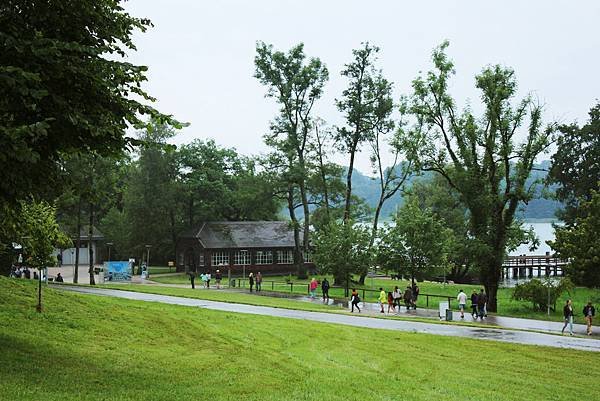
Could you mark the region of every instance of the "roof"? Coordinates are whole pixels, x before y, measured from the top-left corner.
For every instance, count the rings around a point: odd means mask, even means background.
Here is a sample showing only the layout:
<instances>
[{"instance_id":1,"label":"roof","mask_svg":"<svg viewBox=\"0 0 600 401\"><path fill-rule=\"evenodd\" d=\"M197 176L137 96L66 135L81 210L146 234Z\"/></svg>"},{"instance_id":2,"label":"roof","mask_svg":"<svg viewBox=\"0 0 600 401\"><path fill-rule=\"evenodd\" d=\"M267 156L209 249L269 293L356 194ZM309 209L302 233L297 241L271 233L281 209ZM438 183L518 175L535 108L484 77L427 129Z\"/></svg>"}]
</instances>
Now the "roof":
<instances>
[{"instance_id":1,"label":"roof","mask_svg":"<svg viewBox=\"0 0 600 401\"><path fill-rule=\"evenodd\" d=\"M283 221L255 221L251 222L207 222L181 235L180 238L197 238L204 248L257 248L280 247L294 247L294 234L289 222Z\"/></svg>"},{"instance_id":2,"label":"roof","mask_svg":"<svg viewBox=\"0 0 600 401\"><path fill-rule=\"evenodd\" d=\"M94 226L92 226L92 240L104 240L105 237L104 237L103 233ZM88 238L89 225L82 225L80 228L80 239L83 240L87 240ZM75 240L77 239L77 235L71 235L72 239Z\"/></svg>"}]
</instances>

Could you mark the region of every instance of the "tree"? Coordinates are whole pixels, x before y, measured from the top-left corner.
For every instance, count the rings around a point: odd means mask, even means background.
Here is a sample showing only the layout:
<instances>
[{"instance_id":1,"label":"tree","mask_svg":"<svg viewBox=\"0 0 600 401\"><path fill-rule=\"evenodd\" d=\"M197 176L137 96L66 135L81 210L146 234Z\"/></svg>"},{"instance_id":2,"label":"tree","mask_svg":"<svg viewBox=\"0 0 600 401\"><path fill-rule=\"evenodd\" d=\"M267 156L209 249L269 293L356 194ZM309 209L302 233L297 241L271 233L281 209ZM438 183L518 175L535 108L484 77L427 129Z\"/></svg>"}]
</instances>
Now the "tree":
<instances>
[{"instance_id":1,"label":"tree","mask_svg":"<svg viewBox=\"0 0 600 401\"><path fill-rule=\"evenodd\" d=\"M476 86L481 92L483 115L477 119L468 107L460 113L448 90L449 79L454 73L453 64L444 53L449 43L445 42L433 51L434 70L414 80L410 110L417 120L414 128L406 132L407 139L417 144L411 148L410 157L422 170L440 173L458 193L469 211L470 234L477 243L473 256L489 298L488 310L497 311L497 292L509 234L520 202L526 202L533 197L533 186L525 185L536 157L547 149L555 125L544 126L542 120L542 107L534 103L529 95L513 107L512 101L515 96L517 85L513 70L498 65L486 67L475 79Z\"/></svg>"},{"instance_id":2,"label":"tree","mask_svg":"<svg viewBox=\"0 0 600 401\"><path fill-rule=\"evenodd\" d=\"M343 91L341 100L336 100L338 109L344 116L346 120L346 126L339 128L336 133L336 139L342 151L349 155L349 163L346 180L346 190L344 214L344 221L348 222L351 218L352 190L352 179L355 157L362 144L370 140L373 136L374 128L378 123L382 129L390 124L389 115L393 106L391 98L391 84L383 77L381 73L375 70L374 65L379 48L364 42L362 48L353 50L354 61L350 62L340 74L348 79L348 87Z\"/></svg>"},{"instance_id":3,"label":"tree","mask_svg":"<svg viewBox=\"0 0 600 401\"><path fill-rule=\"evenodd\" d=\"M294 230L298 230L299 226L295 214L295 188L300 199L304 218L302 244L303 251L309 253L310 235L310 211L306 181L308 176L307 155L307 144L312 125L312 112L315 102L321 97L324 85L328 79L328 69L317 57L306 61L303 43L295 46L286 53L273 50L273 46L258 41L256 48L255 67L255 76L267 89L267 97L274 98L280 106L279 112L271 125L271 134L265 136L265 142L281 154L281 159L287 161L288 197L288 207ZM303 264L299 257L299 252L295 251L294 261L299 270L300 276L304 276ZM295 238L299 240L300 236L295 233Z\"/></svg>"},{"instance_id":4,"label":"tree","mask_svg":"<svg viewBox=\"0 0 600 401\"><path fill-rule=\"evenodd\" d=\"M600 179L600 136L600 102L589 110L589 121L580 128L577 124L563 125L558 128L557 151L552 157L552 164L547 178L548 184L559 184L556 193L556 198L565 204L565 210L559 213L559 217L569 226L575 222L576 218L581 216L580 202L585 202L590 200L592 196L592 191L598 191Z\"/></svg>"},{"instance_id":5,"label":"tree","mask_svg":"<svg viewBox=\"0 0 600 401\"><path fill-rule=\"evenodd\" d=\"M25 256L25 263L29 266L38 269L41 276L41 269L55 264L55 260L52 254L55 247L68 247L70 243L69 239L59 228L55 215L55 208L44 202L29 202L21 204L20 229L20 240ZM37 309L38 313L42 311L41 296L41 283L38 289L39 295Z\"/></svg>"},{"instance_id":6,"label":"tree","mask_svg":"<svg viewBox=\"0 0 600 401\"><path fill-rule=\"evenodd\" d=\"M334 285L345 285L347 290L352 274L362 274L370 267L372 260L372 253L369 245L370 237L370 230L363 226L355 224L350 224L332 221L324 228L315 234L315 250L313 255L315 263L323 274L332 274L334 277Z\"/></svg>"},{"instance_id":7,"label":"tree","mask_svg":"<svg viewBox=\"0 0 600 401\"><path fill-rule=\"evenodd\" d=\"M394 217L394 225L386 224L376 251L378 264L384 269L395 271L410 277L414 286L416 277L431 276L435 273L444 270L446 262L448 242L451 236L451 231L444 226L438 217L434 215L430 209L421 207L416 200L411 199L402 206Z\"/></svg>"},{"instance_id":8,"label":"tree","mask_svg":"<svg viewBox=\"0 0 600 401\"><path fill-rule=\"evenodd\" d=\"M600 237L600 191L590 190L590 200L579 199L578 206L582 210L576 213L580 215L572 224L564 226L554 226L555 232L555 240L550 242L550 246L556 251L558 256L570 260L565 272L575 284L590 287L600 287L600 249L597 244Z\"/></svg>"},{"instance_id":9,"label":"tree","mask_svg":"<svg viewBox=\"0 0 600 401\"><path fill-rule=\"evenodd\" d=\"M101 0L93 2L62 0L44 1L9 0L0 5L0 125L0 205L1 219L9 228L8 218L18 215L19 201L33 197L51 199L60 191L60 182L57 178L64 155L79 152L106 155L121 151L134 140L126 136L126 128L142 124L141 115L151 115L166 122L177 124L172 119L159 113L147 104L154 100L140 86L146 79L146 67L134 65L122 59L126 51L136 49L131 38L135 30L144 31L151 25L149 20L133 17L124 11L119 0ZM6 252L16 233L12 230L0 236L0 253Z\"/></svg>"}]
</instances>

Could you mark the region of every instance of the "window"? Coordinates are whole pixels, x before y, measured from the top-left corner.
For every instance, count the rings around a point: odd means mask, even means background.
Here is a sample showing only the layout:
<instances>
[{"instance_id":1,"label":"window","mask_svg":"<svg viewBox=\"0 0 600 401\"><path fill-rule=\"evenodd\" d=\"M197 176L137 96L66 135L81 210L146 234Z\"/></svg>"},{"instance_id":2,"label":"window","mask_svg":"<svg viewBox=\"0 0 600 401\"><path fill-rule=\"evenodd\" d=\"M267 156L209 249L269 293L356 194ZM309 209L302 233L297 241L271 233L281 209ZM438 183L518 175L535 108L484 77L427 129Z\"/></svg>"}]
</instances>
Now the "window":
<instances>
[{"instance_id":1,"label":"window","mask_svg":"<svg viewBox=\"0 0 600 401\"><path fill-rule=\"evenodd\" d=\"M293 264L293 251L291 250L287 250L283 251L278 251L278 259L277 263L280 264Z\"/></svg>"},{"instance_id":2,"label":"window","mask_svg":"<svg viewBox=\"0 0 600 401\"><path fill-rule=\"evenodd\" d=\"M302 252L305 264L306 263L313 263L312 254L309 250L309 252Z\"/></svg>"},{"instance_id":3,"label":"window","mask_svg":"<svg viewBox=\"0 0 600 401\"><path fill-rule=\"evenodd\" d=\"M213 252L211 261L212 266L227 265L229 264L229 256L228 252Z\"/></svg>"},{"instance_id":4,"label":"window","mask_svg":"<svg viewBox=\"0 0 600 401\"><path fill-rule=\"evenodd\" d=\"M250 252L246 251L236 251L234 255L234 265L250 265L251 263L250 256Z\"/></svg>"},{"instance_id":5,"label":"window","mask_svg":"<svg viewBox=\"0 0 600 401\"><path fill-rule=\"evenodd\" d=\"M256 264L258 265L271 264L273 263L273 256L272 251L256 251L255 257L256 259Z\"/></svg>"},{"instance_id":6,"label":"window","mask_svg":"<svg viewBox=\"0 0 600 401\"><path fill-rule=\"evenodd\" d=\"M205 264L205 257L203 252L202 251L199 255L198 264L200 266L204 266Z\"/></svg>"}]
</instances>

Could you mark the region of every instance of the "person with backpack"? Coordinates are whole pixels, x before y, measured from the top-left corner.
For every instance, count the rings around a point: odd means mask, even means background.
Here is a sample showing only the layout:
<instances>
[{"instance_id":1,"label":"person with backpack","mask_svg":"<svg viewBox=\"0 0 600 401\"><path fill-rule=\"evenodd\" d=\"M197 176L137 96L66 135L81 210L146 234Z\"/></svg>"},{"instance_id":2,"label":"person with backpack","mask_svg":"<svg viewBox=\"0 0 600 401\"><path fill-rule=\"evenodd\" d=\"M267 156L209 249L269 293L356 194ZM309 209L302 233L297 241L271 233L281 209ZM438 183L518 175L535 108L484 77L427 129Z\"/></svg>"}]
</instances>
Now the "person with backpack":
<instances>
[{"instance_id":1,"label":"person with backpack","mask_svg":"<svg viewBox=\"0 0 600 401\"><path fill-rule=\"evenodd\" d=\"M587 330L587 334L589 337L592 333L592 320L595 315L595 309L590 300L587 305L583 308L583 314L586 321Z\"/></svg>"},{"instance_id":2,"label":"person with backpack","mask_svg":"<svg viewBox=\"0 0 600 401\"><path fill-rule=\"evenodd\" d=\"M359 302L361 301L357 291L354 287L352 290L351 297L351 312L354 312L354 309L355 305L357 309L360 314L361 310L359 306Z\"/></svg>"},{"instance_id":3,"label":"person with backpack","mask_svg":"<svg viewBox=\"0 0 600 401\"><path fill-rule=\"evenodd\" d=\"M324 278L321 285L323 297L323 301L329 301L329 295L328 290L329 292L330 285L327 279L328 278Z\"/></svg>"},{"instance_id":4,"label":"person with backpack","mask_svg":"<svg viewBox=\"0 0 600 401\"><path fill-rule=\"evenodd\" d=\"M473 290L472 294L470 298L471 302L472 316L473 320L477 318L478 296L476 290Z\"/></svg>"},{"instance_id":5,"label":"person with backpack","mask_svg":"<svg viewBox=\"0 0 600 401\"><path fill-rule=\"evenodd\" d=\"M217 269L215 274L215 278L216 284L217 289L220 289L221 279L222 281L222 275L219 269Z\"/></svg>"},{"instance_id":6,"label":"person with backpack","mask_svg":"<svg viewBox=\"0 0 600 401\"><path fill-rule=\"evenodd\" d=\"M413 296L412 291L410 286L407 286L406 290L404 292L403 298L407 311L408 312L412 304Z\"/></svg>"},{"instance_id":7,"label":"person with backpack","mask_svg":"<svg viewBox=\"0 0 600 401\"><path fill-rule=\"evenodd\" d=\"M572 303L571 299L568 299L563 309L564 321L564 325L561 331L562 334L564 334L564 331L568 324L569 328L569 333L572 337L573 333L573 317L574 315L573 310Z\"/></svg>"},{"instance_id":8,"label":"person with backpack","mask_svg":"<svg viewBox=\"0 0 600 401\"><path fill-rule=\"evenodd\" d=\"M486 309L487 298L485 293L483 289L481 289L479 294L477 298L478 312L480 319L484 319L483 318L486 314L485 307Z\"/></svg>"}]
</instances>

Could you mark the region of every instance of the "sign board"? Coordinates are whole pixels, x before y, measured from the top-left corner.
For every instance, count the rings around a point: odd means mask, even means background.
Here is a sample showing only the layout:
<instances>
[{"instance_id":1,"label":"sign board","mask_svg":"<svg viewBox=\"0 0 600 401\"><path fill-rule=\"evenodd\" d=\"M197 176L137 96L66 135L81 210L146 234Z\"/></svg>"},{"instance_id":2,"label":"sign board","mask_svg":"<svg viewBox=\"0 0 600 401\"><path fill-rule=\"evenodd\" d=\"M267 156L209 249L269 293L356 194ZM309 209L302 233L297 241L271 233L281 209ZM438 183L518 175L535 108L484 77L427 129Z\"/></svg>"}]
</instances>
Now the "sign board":
<instances>
[{"instance_id":1,"label":"sign board","mask_svg":"<svg viewBox=\"0 0 600 401\"><path fill-rule=\"evenodd\" d=\"M439 305L439 315L440 319L445 318L446 318L446 310L449 309L450 309L449 304L449 302L440 302Z\"/></svg>"},{"instance_id":2,"label":"sign board","mask_svg":"<svg viewBox=\"0 0 600 401\"><path fill-rule=\"evenodd\" d=\"M168 262L168 267L173 267L175 266L175 262L171 261Z\"/></svg>"},{"instance_id":3,"label":"sign board","mask_svg":"<svg viewBox=\"0 0 600 401\"><path fill-rule=\"evenodd\" d=\"M132 271L130 262L126 261L112 261L110 262L105 262L105 268L106 280L111 281L131 281L131 273Z\"/></svg>"}]
</instances>

